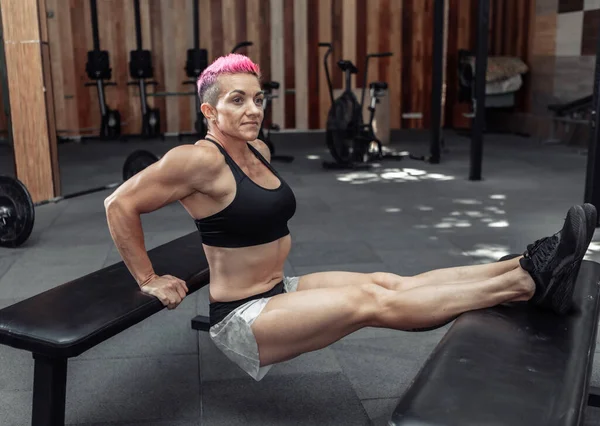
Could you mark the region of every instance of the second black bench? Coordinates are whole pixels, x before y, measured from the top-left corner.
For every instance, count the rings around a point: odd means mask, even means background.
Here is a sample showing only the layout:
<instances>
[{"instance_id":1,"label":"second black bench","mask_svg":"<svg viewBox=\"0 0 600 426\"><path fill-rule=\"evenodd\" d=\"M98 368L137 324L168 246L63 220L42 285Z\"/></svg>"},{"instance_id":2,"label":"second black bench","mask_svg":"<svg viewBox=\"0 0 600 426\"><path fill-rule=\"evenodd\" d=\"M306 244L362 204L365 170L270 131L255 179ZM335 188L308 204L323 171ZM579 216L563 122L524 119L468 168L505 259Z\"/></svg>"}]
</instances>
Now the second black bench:
<instances>
[{"instance_id":1,"label":"second black bench","mask_svg":"<svg viewBox=\"0 0 600 426\"><path fill-rule=\"evenodd\" d=\"M491 425L532 426L579 425L583 420L587 404L599 407L597 390L590 387L600 308L600 264L584 260L577 279L574 308L573 312L565 316L558 316L549 311L534 308L526 303L474 311L463 314L455 321L423 366L393 412L389 425L450 426Z\"/></svg>"}]
</instances>

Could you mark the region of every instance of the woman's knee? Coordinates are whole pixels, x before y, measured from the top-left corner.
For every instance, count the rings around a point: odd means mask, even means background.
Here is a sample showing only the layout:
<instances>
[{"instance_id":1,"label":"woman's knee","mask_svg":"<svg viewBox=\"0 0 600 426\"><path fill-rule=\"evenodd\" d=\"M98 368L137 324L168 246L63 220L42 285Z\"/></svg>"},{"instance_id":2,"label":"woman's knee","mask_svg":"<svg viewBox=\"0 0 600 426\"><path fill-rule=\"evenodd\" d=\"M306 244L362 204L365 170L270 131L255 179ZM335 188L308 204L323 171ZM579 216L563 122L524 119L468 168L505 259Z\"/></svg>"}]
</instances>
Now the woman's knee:
<instances>
[{"instance_id":1,"label":"woman's knee","mask_svg":"<svg viewBox=\"0 0 600 426\"><path fill-rule=\"evenodd\" d=\"M357 320L361 323L362 326L372 326L376 323L380 311L385 308L386 302L389 298L389 293L392 291L374 282L367 282L354 288L354 290L351 294L351 299L349 302L355 307L354 311L357 316Z\"/></svg>"},{"instance_id":2,"label":"woman's knee","mask_svg":"<svg viewBox=\"0 0 600 426\"><path fill-rule=\"evenodd\" d=\"M386 272L375 272L367 274L372 282L377 285L385 288L389 290L397 291L401 291L405 289L409 286L409 278Z\"/></svg>"}]
</instances>

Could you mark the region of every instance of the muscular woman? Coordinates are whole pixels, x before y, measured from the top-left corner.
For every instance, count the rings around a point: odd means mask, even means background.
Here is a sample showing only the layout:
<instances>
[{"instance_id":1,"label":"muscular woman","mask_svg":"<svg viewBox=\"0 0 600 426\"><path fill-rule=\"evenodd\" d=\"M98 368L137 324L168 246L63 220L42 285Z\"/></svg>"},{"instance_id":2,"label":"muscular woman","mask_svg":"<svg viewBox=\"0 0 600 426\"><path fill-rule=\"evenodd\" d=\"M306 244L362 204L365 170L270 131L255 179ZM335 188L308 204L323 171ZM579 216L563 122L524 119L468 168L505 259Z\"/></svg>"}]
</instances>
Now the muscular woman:
<instances>
[{"instance_id":1,"label":"muscular woman","mask_svg":"<svg viewBox=\"0 0 600 426\"><path fill-rule=\"evenodd\" d=\"M596 211L592 205L575 205L568 210L562 230L528 245L522 256L490 264L438 269L414 276L400 276L385 272L355 273L338 271L314 273L298 277L284 277L284 263L290 251L292 240L287 224L295 213L296 201L292 190L271 165L269 148L257 138L263 117L263 93L261 89L259 67L245 56L233 54L215 60L201 75L197 85L203 113L208 121L207 137L193 144L174 147L160 160L126 182L104 201L110 233L126 265L143 292L156 297L170 309L176 308L188 291L185 282L173 276L156 274L146 252L140 216L177 201L187 210L199 230L210 270L210 335L216 346L255 380L261 380L272 365L324 347L364 327L382 327L400 330L434 328L452 320L464 312L509 302L526 301L535 309L551 309L559 315L568 313L579 268L591 240L596 222Z\"/></svg>"}]
</instances>

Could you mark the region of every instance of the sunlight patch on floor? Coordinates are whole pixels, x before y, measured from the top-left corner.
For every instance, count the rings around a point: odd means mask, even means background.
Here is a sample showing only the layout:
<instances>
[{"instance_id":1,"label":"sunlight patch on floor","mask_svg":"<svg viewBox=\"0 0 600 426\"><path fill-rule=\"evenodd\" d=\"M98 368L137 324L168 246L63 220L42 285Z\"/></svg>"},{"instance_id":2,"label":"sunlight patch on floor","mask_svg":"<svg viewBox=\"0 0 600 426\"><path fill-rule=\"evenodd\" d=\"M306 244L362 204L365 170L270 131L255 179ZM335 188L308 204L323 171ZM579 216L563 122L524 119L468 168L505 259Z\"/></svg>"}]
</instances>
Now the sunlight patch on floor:
<instances>
[{"instance_id":1,"label":"sunlight patch on floor","mask_svg":"<svg viewBox=\"0 0 600 426\"><path fill-rule=\"evenodd\" d=\"M440 173L430 173L424 170L409 168L384 168L380 170L374 170L375 168L367 171L357 171L339 174L337 180L343 182L347 182L353 184L362 184L385 181L402 183L403 182L434 180L440 181L455 180L454 176L445 175Z\"/></svg>"},{"instance_id":2,"label":"sunlight patch on floor","mask_svg":"<svg viewBox=\"0 0 600 426\"><path fill-rule=\"evenodd\" d=\"M477 244L473 250L469 251L465 251L464 254L473 257L477 260L477 263L488 263L498 261L502 257L510 254L509 248L505 245L483 244Z\"/></svg>"}]
</instances>

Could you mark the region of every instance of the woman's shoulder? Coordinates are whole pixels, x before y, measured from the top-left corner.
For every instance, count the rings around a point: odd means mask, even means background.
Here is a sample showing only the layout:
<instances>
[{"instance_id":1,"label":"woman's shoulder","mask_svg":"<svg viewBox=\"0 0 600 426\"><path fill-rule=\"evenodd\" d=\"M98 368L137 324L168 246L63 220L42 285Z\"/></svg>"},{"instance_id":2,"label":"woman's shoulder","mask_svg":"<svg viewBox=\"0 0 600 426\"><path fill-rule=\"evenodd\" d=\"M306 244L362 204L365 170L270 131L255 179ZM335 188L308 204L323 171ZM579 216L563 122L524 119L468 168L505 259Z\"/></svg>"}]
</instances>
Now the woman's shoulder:
<instances>
[{"instance_id":1,"label":"woman's shoulder","mask_svg":"<svg viewBox=\"0 0 600 426\"><path fill-rule=\"evenodd\" d=\"M256 139L253 141L249 141L249 144L253 146L256 150L258 150L261 155L269 162L271 161L271 155L270 150L267 144L261 140L260 139Z\"/></svg>"},{"instance_id":2,"label":"woman's shoulder","mask_svg":"<svg viewBox=\"0 0 600 426\"><path fill-rule=\"evenodd\" d=\"M194 144L188 144L180 145L170 149L166 155L170 157L176 163L191 165L193 169L206 171L212 173L225 165L223 156L220 152L217 147L207 141L199 141Z\"/></svg>"}]
</instances>

